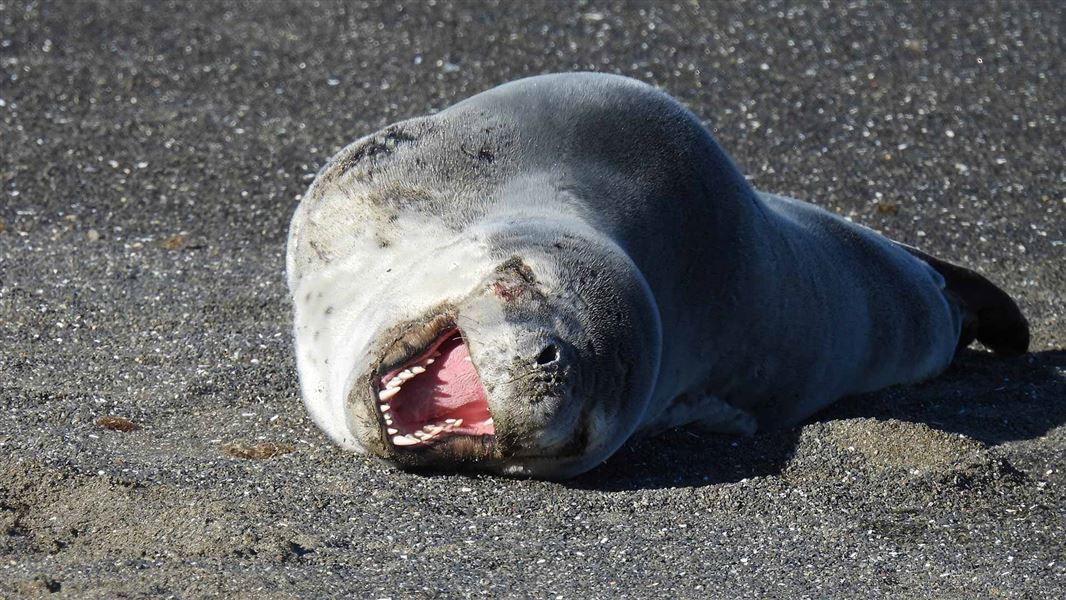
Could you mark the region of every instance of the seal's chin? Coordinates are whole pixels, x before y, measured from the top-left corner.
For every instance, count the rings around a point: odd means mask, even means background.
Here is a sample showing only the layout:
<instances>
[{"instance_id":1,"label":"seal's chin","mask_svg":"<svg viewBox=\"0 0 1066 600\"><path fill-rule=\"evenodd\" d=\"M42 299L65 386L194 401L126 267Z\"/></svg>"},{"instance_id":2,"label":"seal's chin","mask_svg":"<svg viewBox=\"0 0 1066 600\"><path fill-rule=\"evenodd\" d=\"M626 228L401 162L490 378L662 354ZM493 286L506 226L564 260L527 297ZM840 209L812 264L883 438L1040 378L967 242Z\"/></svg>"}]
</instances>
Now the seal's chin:
<instances>
[{"instance_id":1,"label":"seal's chin","mask_svg":"<svg viewBox=\"0 0 1066 600\"><path fill-rule=\"evenodd\" d=\"M415 450L460 444L491 445L496 432L486 393L470 356L469 350L459 330L454 327L446 330L414 358L387 372L375 381L379 414L386 433L386 439L398 450Z\"/></svg>"}]
</instances>

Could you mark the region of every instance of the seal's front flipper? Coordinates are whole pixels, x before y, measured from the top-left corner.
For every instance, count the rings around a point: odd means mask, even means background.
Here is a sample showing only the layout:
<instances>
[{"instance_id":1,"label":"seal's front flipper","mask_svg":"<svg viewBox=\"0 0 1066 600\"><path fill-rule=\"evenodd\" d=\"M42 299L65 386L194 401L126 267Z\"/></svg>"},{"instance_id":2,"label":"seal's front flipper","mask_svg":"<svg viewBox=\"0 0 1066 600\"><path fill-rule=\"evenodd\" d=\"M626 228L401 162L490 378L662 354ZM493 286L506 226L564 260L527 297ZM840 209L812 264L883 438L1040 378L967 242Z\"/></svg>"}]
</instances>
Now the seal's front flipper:
<instances>
[{"instance_id":1,"label":"seal's front flipper","mask_svg":"<svg viewBox=\"0 0 1066 600\"><path fill-rule=\"evenodd\" d=\"M975 339L997 353L1007 355L1019 355L1027 352L1030 336L1028 322L1012 298L1004 291L975 271L938 259L907 245L895 242L902 248L931 266L945 279L945 292L962 310L963 322L957 352L966 347Z\"/></svg>"},{"instance_id":2,"label":"seal's front flipper","mask_svg":"<svg viewBox=\"0 0 1066 600\"><path fill-rule=\"evenodd\" d=\"M708 411L701 418L694 422L693 426L701 430L714 433L724 433L752 435L757 431L757 421L753 415L713 396L708 396Z\"/></svg>"},{"instance_id":3,"label":"seal's front flipper","mask_svg":"<svg viewBox=\"0 0 1066 600\"><path fill-rule=\"evenodd\" d=\"M713 394L699 393L684 393L675 398L671 405L652 422L642 428L642 432L647 435L655 435L671 428L688 425L712 433L754 434L757 428L757 422L753 415L722 400Z\"/></svg>"}]
</instances>

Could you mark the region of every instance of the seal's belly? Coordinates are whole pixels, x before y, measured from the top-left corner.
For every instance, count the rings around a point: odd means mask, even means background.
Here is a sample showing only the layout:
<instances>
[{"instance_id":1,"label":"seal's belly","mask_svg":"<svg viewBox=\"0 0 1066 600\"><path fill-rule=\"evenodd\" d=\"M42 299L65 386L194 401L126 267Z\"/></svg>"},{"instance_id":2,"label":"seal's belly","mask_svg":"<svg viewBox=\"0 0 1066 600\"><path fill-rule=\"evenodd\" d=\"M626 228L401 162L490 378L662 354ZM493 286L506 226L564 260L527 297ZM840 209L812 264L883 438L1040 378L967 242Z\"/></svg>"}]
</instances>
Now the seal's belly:
<instances>
[{"instance_id":1,"label":"seal's belly","mask_svg":"<svg viewBox=\"0 0 1066 600\"><path fill-rule=\"evenodd\" d=\"M767 366L760 375L767 381L751 381L733 394L753 393L753 407L762 425L792 423L805 418L840 397L931 377L944 369L952 359L961 328L959 310L943 296L944 281L936 271L883 236L805 202L763 193L759 196L771 210L777 233L783 237L786 256L780 256L771 299L755 329L774 341L768 350L778 356L752 359L753 364Z\"/></svg>"}]
</instances>

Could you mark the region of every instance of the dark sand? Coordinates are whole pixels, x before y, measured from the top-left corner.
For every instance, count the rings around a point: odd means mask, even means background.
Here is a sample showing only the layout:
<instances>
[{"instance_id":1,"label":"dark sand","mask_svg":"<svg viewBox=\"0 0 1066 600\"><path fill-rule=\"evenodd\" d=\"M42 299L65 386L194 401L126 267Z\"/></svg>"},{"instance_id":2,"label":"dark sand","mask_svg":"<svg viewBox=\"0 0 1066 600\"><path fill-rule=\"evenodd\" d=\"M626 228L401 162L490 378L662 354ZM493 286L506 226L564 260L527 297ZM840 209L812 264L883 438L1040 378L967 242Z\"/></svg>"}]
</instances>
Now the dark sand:
<instances>
[{"instance_id":1,"label":"dark sand","mask_svg":"<svg viewBox=\"0 0 1066 600\"><path fill-rule=\"evenodd\" d=\"M834 2L802 8L783 3L624 5L413 3L409 6L202 3L0 2L0 597L58 593L76 597L465 597L716 597L1055 598L1066 593L1066 186L1063 173L1065 17L1059 2L942 2L913 6ZM1032 355L1006 360L975 349L937 380L845 401L801 428L738 439L681 431L632 443L600 469L569 484L406 474L333 448L307 418L299 400L291 353L290 306L283 283L283 247L289 215L318 167L340 146L391 121L437 109L492 85L525 75L576 68L617 72L655 82L703 117L757 186L815 202L928 251L977 268L1015 295L1033 324ZM107 414L127 418L140 428L126 433L95 424Z\"/></svg>"}]
</instances>

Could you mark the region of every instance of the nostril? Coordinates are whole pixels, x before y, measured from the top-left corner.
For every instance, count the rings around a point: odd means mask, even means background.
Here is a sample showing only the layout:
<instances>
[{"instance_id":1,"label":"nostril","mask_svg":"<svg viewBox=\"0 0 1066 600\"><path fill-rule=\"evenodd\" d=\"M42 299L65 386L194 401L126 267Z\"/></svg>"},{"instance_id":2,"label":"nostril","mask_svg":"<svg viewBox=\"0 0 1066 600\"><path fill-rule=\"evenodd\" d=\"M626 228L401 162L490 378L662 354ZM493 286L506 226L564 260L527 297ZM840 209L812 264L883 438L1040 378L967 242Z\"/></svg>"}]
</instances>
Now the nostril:
<instances>
[{"instance_id":1,"label":"nostril","mask_svg":"<svg viewBox=\"0 0 1066 600\"><path fill-rule=\"evenodd\" d=\"M557 347L553 344L552 344L545 347L536 358L537 365L546 365L556 361L559 357L559 352Z\"/></svg>"}]
</instances>

